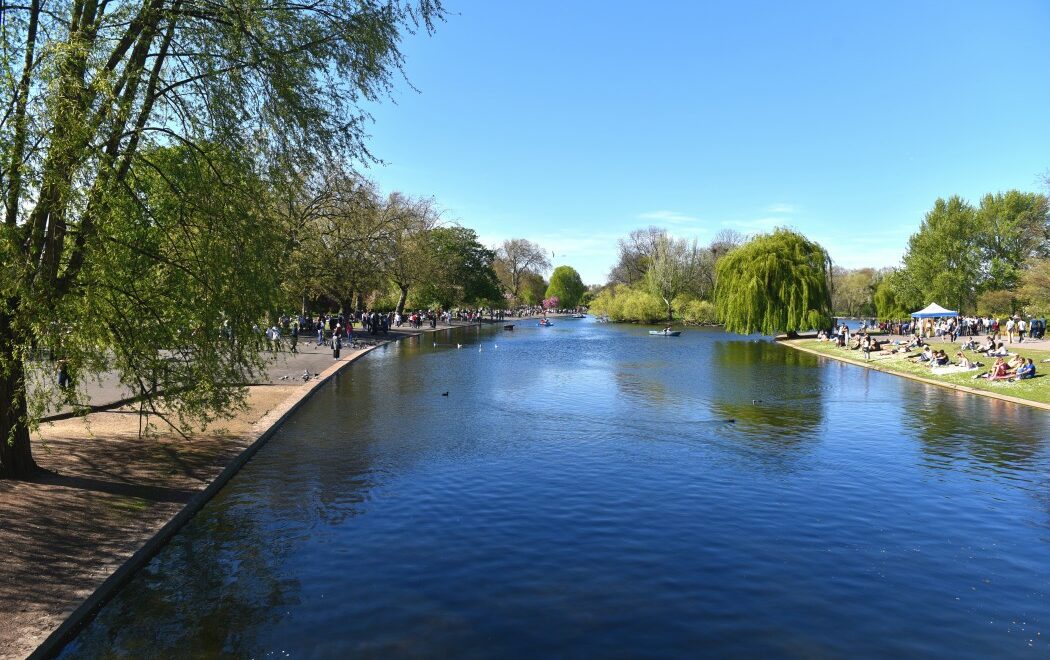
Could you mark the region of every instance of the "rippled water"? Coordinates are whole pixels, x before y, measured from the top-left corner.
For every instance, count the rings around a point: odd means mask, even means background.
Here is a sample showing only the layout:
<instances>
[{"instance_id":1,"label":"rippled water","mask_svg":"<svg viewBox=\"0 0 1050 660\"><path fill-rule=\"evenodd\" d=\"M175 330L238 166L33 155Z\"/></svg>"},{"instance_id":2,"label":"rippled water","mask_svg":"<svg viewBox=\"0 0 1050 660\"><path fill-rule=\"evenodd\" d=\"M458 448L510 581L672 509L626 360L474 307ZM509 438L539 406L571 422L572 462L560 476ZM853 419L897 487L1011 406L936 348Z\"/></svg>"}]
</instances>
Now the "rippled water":
<instances>
[{"instance_id":1,"label":"rippled water","mask_svg":"<svg viewBox=\"0 0 1050 660\"><path fill-rule=\"evenodd\" d=\"M520 322L514 333L472 329L423 337L373 352L315 395L207 508L66 648L66 656L436 657L765 655L800 657L892 656L1045 657L1050 650L1050 492L1048 486L1050 414L960 394L715 331L688 330L679 338L649 337L646 330L566 320L546 329Z\"/></svg>"}]
</instances>

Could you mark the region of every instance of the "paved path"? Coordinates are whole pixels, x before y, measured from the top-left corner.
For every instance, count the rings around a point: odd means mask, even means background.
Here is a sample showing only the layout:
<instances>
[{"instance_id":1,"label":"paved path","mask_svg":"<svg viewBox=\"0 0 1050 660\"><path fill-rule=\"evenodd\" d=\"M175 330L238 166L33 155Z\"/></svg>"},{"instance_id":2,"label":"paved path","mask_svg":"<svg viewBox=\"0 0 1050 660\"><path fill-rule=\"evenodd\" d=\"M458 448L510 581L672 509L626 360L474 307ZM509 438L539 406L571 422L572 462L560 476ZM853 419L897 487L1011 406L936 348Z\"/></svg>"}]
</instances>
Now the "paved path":
<instances>
[{"instance_id":1,"label":"paved path","mask_svg":"<svg viewBox=\"0 0 1050 660\"><path fill-rule=\"evenodd\" d=\"M302 334L295 346L295 353L291 352L291 340L286 340L281 350L271 353L263 353L273 359L266 372L254 381L251 385L302 383L304 371L312 376L322 372L334 363L331 348L326 344L318 347L315 334L312 338ZM105 409L124 404L136 396L139 392L122 384L117 373L110 371L89 377L81 386L83 391L85 404L95 410ZM399 339L427 332L439 331L476 324L455 323L451 325L439 324L435 330L427 326L417 330L404 326L384 334L374 335L355 333L356 345L366 347L377 342ZM75 412L73 407L63 401L54 401L45 409L44 420L67 416ZM36 378L49 380L51 387L57 388L50 364L40 366L36 373ZM353 347L344 344L342 353L344 357L353 351Z\"/></svg>"}]
</instances>

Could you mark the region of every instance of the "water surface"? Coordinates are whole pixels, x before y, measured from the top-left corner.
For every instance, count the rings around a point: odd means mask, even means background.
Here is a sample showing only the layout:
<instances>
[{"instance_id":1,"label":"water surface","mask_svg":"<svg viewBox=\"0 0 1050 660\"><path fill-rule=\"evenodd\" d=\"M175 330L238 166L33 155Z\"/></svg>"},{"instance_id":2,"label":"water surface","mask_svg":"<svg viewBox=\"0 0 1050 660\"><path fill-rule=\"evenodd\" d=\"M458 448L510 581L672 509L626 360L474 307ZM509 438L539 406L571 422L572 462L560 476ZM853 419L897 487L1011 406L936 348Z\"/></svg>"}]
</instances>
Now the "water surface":
<instances>
[{"instance_id":1,"label":"water surface","mask_svg":"<svg viewBox=\"0 0 1050 660\"><path fill-rule=\"evenodd\" d=\"M1045 657L1050 650L1049 414L1007 403L970 396L803 354L762 340L689 329L679 338L649 337L643 329L565 319L546 329L519 322L514 332L468 329L414 339L374 352L317 392L232 482L178 535L67 649L66 656L422 657L767 655L793 657L951 656Z\"/></svg>"}]
</instances>

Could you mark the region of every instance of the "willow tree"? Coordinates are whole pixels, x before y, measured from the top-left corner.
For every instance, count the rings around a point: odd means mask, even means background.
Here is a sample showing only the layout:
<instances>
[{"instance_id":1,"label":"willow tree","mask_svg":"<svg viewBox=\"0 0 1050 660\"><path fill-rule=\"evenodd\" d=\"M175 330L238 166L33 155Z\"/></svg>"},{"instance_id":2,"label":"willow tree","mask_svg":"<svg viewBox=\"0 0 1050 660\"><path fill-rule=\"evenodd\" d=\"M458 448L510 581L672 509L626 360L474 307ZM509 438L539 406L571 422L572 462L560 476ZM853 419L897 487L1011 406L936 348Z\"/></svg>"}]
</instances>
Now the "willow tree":
<instances>
[{"instance_id":1,"label":"willow tree","mask_svg":"<svg viewBox=\"0 0 1050 660\"><path fill-rule=\"evenodd\" d=\"M791 230L780 228L770 234L760 235L725 255L718 262L715 295L718 314L727 331L745 334L760 332L767 335L826 327L831 323L831 300L829 282L831 264L827 252L818 244Z\"/></svg>"},{"instance_id":2,"label":"willow tree","mask_svg":"<svg viewBox=\"0 0 1050 660\"><path fill-rule=\"evenodd\" d=\"M169 393L168 408L196 414L223 403L223 397L195 398L200 392L224 387L224 378L252 364L251 350L235 339L218 345L212 332L225 315L224 337L243 337L251 305L239 302L270 284L232 248L224 255L204 247L209 237L225 231L217 225L235 218L232 231L268 233L277 223L261 214L259 182L272 184L334 152L347 159L366 158L361 103L387 94L403 62L399 44L403 34L421 26L429 30L442 11L438 0L349 0L214 2L199 0L31 0L4 4L0 24L0 196L4 201L0 252L0 477L21 477L35 470L28 434L37 410L26 376L31 347L49 346L67 352L71 338L86 337L68 356L78 377L113 364L127 383ZM137 318L100 319L94 306L105 292L140 301ZM157 355L175 351L204 368L155 369ZM183 240L203 241L187 251L198 259L222 259L221 263L198 262L186 271ZM134 287L103 274L101 263L135 276ZM230 291L229 309L212 304L220 291ZM168 299L175 279L184 287L180 297ZM156 159L154 149L185 148ZM182 188L193 189L192 199L179 201ZM203 168L196 180L187 167ZM211 371L205 363L229 367ZM151 169L159 181L147 181Z\"/></svg>"}]
</instances>

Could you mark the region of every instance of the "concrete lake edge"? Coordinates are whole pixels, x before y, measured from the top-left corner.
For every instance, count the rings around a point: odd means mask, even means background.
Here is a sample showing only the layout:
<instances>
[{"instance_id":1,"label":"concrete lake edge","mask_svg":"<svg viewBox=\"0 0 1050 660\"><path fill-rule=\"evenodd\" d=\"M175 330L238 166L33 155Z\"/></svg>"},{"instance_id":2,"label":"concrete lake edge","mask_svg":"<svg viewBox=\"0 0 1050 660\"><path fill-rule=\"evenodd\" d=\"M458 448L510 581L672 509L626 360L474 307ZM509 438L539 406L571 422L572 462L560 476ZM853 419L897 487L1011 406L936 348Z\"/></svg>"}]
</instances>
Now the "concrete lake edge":
<instances>
[{"instance_id":1,"label":"concrete lake edge","mask_svg":"<svg viewBox=\"0 0 1050 660\"><path fill-rule=\"evenodd\" d=\"M115 569L94 590L91 594L65 616L63 622L48 635L29 655L30 659L55 657L135 575L143 567L235 476L301 406L318 390L344 369L371 352L402 340L464 327L480 327L504 322L487 322L429 328L425 326L404 336L360 349L355 354L337 362L268 411L254 423L248 434L249 444L232 460L227 463L220 472L205 488L198 492L176 513L171 517L129 557L120 563L114 562ZM52 415L52 419L65 419L73 414ZM527 321L527 318L515 318L512 322Z\"/></svg>"}]
</instances>

